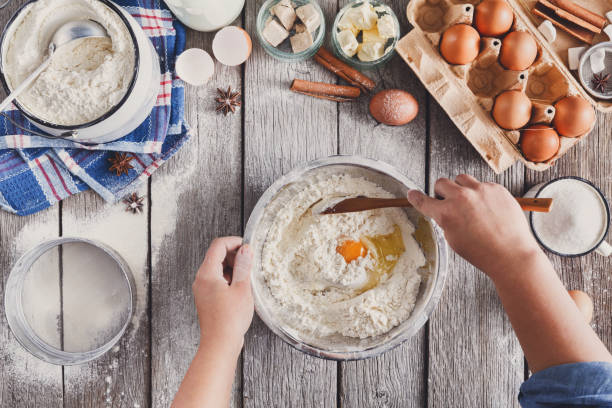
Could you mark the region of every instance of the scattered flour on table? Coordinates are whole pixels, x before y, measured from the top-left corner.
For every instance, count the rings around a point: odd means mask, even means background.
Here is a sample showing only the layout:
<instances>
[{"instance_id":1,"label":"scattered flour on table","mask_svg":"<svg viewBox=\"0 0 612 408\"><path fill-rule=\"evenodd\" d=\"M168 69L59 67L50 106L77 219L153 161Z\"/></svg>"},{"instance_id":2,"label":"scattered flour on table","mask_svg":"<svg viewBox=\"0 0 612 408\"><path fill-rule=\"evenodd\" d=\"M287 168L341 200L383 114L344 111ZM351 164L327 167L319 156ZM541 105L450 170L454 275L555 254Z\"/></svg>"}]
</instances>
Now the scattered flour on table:
<instances>
[{"instance_id":1,"label":"scattered flour on table","mask_svg":"<svg viewBox=\"0 0 612 408\"><path fill-rule=\"evenodd\" d=\"M322 337L339 333L348 337L364 338L385 333L408 318L415 304L421 279L418 269L426 263L424 254L413 236L414 227L403 210L396 208L323 216L313 214L308 208L320 199L348 195L366 195L372 197L391 197L390 193L370 181L346 175L335 175L308 181L301 190L281 192L268 210L276 213L262 250L262 273L276 304L274 312L285 325L300 333L310 336ZM340 241L347 239L357 241L364 237L390 234L396 226L400 228L405 248L394 268L373 287L363 291L375 262L370 250L367 255L349 263L335 250Z\"/></svg>"}]
</instances>

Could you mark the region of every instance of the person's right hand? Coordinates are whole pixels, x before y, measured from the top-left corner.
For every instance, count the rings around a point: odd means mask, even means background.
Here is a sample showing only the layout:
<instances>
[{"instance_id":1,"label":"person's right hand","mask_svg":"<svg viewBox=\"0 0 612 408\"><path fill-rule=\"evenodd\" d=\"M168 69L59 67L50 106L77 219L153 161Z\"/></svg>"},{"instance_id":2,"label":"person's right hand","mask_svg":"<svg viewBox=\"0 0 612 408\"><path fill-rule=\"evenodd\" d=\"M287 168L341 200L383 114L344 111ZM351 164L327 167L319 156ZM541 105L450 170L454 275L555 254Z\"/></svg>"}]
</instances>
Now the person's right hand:
<instances>
[{"instance_id":1,"label":"person's right hand","mask_svg":"<svg viewBox=\"0 0 612 408\"><path fill-rule=\"evenodd\" d=\"M445 236L450 246L461 256L491 277L519 261L521 258L542 252L531 233L525 216L516 200L503 186L493 183L483 183L468 175L460 174L454 181L444 178L438 179L434 186L435 194L442 199L432 198L415 189L408 192L408 199L413 206L424 215L433 218L445 232Z\"/></svg>"}]
</instances>

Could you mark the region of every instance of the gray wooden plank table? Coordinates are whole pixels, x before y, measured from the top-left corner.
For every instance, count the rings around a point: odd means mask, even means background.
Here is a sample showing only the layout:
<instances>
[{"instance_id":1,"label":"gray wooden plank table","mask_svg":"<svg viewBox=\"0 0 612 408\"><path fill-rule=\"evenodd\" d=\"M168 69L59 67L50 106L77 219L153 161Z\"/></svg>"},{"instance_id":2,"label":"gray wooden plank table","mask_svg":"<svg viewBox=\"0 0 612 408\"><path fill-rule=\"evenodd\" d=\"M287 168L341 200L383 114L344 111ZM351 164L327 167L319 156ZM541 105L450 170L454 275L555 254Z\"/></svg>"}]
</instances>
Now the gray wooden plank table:
<instances>
[{"instance_id":1,"label":"gray wooden plank table","mask_svg":"<svg viewBox=\"0 0 612 408\"><path fill-rule=\"evenodd\" d=\"M500 175L494 175L398 56L371 75L384 86L409 90L419 102L420 114L408 126L393 128L377 124L368 114L367 97L346 105L292 94L287 90L292 78L337 82L336 78L312 61L284 65L267 56L255 40L255 17L262 0L248 0L242 16L233 24L243 25L253 38L253 54L244 66L228 68L217 63L215 77L202 88L186 87L186 115L194 133L191 141L138 191L148 196L145 214L134 216L123 211L123 206L106 204L92 192L81 194L38 214L21 218L0 211L0 301L11 266L32 242L61 235L85 236L105 241L125 255L137 278L139 297L134 328L121 340L119 347L96 362L76 367L55 367L42 362L23 351L10 332L3 312L0 316L0 406L5 407L168 407L198 344L198 327L190 286L209 242L217 235L240 234L257 199L275 179L305 161L334 154L356 154L383 160L397 167L428 192L438 177L452 177L464 172L485 180L500 182L517 195L536 183L561 175L579 175L596 183L608 197L612 197L612 115L598 114L598 125L591 135L545 173L535 173L517 165ZM516 407L516 394L527 372L522 353L493 288L484 276L456 255L451 255L449 278L441 301L428 324L413 338L393 351L369 360L339 363L317 359L298 352L276 338L256 316L246 339L233 390L231 407ZM550 256L568 288L586 290L595 300L594 328L608 346L612 347L611 261L597 255L574 259ZM243 92L243 107L233 115L225 116L215 113L215 89L230 86ZM211 50L212 34L188 31L187 46ZM329 24L346 0L320 0ZM403 34L408 31L404 0L389 1L400 18ZM2 25L24 0L14 0L0 15ZM108 225L121 226L109 231Z\"/></svg>"}]
</instances>

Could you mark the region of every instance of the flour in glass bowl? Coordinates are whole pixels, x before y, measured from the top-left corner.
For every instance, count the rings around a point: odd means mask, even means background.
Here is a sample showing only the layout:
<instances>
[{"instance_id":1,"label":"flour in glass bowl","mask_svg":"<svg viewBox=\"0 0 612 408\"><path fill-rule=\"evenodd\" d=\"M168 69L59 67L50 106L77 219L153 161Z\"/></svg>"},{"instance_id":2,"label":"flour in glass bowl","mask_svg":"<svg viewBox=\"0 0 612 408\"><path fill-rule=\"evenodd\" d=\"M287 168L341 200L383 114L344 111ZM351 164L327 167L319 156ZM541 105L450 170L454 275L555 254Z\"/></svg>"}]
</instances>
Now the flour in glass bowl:
<instances>
[{"instance_id":1,"label":"flour in glass bowl","mask_svg":"<svg viewBox=\"0 0 612 408\"><path fill-rule=\"evenodd\" d=\"M362 338L383 334L409 318L416 301L421 279L418 269L426 264L423 252L412 235L415 229L403 210L392 208L352 213L329 215L312 214L308 207L322 198L327 199L340 195L366 195L372 197L391 197L390 193L366 179L345 175L335 175L314 180L279 207L262 250L262 273L276 304L274 312L287 327L309 336L323 337L338 333L344 336ZM339 244L346 240L357 241L361 239L391 234L398 228L405 250L395 259L385 259L398 263L372 285L371 274L379 261L370 249L367 254L349 262L337 251Z\"/></svg>"}]
</instances>

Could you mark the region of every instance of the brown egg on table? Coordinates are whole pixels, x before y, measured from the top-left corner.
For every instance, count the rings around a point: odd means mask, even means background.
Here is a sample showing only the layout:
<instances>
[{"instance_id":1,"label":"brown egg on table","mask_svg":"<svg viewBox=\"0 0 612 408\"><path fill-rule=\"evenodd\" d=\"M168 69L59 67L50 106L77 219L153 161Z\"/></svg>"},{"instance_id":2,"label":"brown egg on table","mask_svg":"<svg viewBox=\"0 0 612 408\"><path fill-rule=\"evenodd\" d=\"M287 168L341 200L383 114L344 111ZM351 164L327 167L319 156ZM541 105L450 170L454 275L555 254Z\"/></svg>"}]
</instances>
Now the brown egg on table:
<instances>
[{"instance_id":1,"label":"brown egg on table","mask_svg":"<svg viewBox=\"0 0 612 408\"><path fill-rule=\"evenodd\" d=\"M560 139L556 131L549 126L540 124L531 126L522 131L519 144L522 152L526 159L535 162L544 162L555 156L559 149L560 145Z\"/></svg>"},{"instance_id":2,"label":"brown egg on table","mask_svg":"<svg viewBox=\"0 0 612 408\"><path fill-rule=\"evenodd\" d=\"M578 96L567 96L556 102L554 106L556 110L553 120L553 125L559 134L566 137L578 137L587 133L592 127L596 119L594 110L591 104L583 98Z\"/></svg>"},{"instance_id":3,"label":"brown egg on table","mask_svg":"<svg viewBox=\"0 0 612 408\"><path fill-rule=\"evenodd\" d=\"M588 324L592 321L594 309L592 300L589 295L582 291L578 290L569 290L568 292L570 296L573 300L578 308Z\"/></svg>"},{"instance_id":4,"label":"brown egg on table","mask_svg":"<svg viewBox=\"0 0 612 408\"><path fill-rule=\"evenodd\" d=\"M506 36L502 41L499 59L500 62L503 67L510 70L521 71L530 67L536 59L538 50L536 42L532 35L526 32L520 31L513 31Z\"/></svg>"},{"instance_id":5,"label":"brown egg on table","mask_svg":"<svg viewBox=\"0 0 612 408\"><path fill-rule=\"evenodd\" d=\"M370 113L377 121L388 125L397 126L403 125L408 123L414 119L418 113L418 104L415 98L409 93L405 91L397 89L382 90L372 97L369 106Z\"/></svg>"},{"instance_id":6,"label":"brown egg on table","mask_svg":"<svg viewBox=\"0 0 612 408\"><path fill-rule=\"evenodd\" d=\"M474 24L479 33L483 36L499 36L509 31L512 25L514 19L514 15L511 7L507 4L505 0L485 0L476 7L475 12Z\"/></svg>"},{"instance_id":7,"label":"brown egg on table","mask_svg":"<svg viewBox=\"0 0 612 408\"><path fill-rule=\"evenodd\" d=\"M445 60L451 64L462 65L470 63L478 56L480 49L480 36L476 30L472 26L464 24L458 24L450 27L444 32L440 44L440 52Z\"/></svg>"},{"instance_id":8,"label":"brown egg on table","mask_svg":"<svg viewBox=\"0 0 612 408\"><path fill-rule=\"evenodd\" d=\"M496 123L501 127L505 129L512 130L518 129L526 125L530 120L532 108L532 102L524 92L516 90L510 90L500 93L495 99L492 115Z\"/></svg>"}]
</instances>

